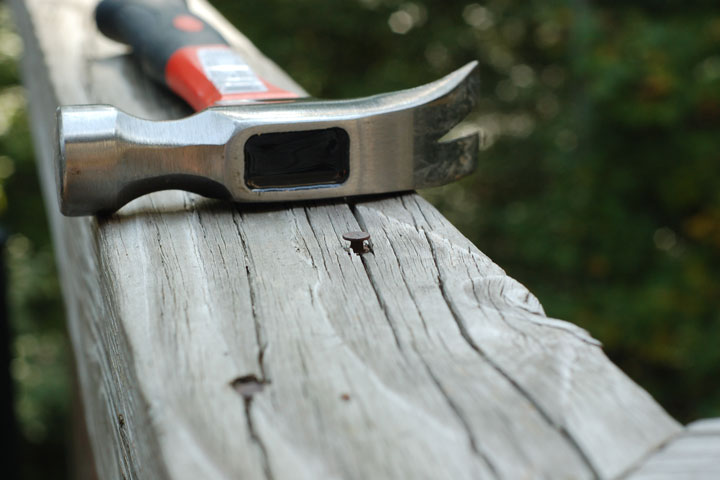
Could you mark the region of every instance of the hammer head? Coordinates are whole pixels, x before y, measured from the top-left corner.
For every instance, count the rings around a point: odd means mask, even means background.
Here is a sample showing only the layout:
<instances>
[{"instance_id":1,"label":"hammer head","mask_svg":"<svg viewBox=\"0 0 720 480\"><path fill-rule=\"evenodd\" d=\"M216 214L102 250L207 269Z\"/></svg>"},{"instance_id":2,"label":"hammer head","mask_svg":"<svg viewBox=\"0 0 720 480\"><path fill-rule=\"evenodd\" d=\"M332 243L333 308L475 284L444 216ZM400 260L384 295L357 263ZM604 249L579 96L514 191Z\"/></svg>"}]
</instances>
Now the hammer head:
<instances>
[{"instance_id":1,"label":"hammer head","mask_svg":"<svg viewBox=\"0 0 720 480\"><path fill-rule=\"evenodd\" d=\"M439 140L474 108L479 86L476 61L437 81L417 88L358 99L329 101L311 99L212 107L183 120L154 122L132 117L110 106L68 106L57 109L57 166L60 209L66 215L84 215L114 211L140 195L165 189L183 189L211 197L244 202L274 202L339 197L402 191L445 184L471 173L475 168L479 140L477 134L445 142Z\"/></svg>"}]
</instances>

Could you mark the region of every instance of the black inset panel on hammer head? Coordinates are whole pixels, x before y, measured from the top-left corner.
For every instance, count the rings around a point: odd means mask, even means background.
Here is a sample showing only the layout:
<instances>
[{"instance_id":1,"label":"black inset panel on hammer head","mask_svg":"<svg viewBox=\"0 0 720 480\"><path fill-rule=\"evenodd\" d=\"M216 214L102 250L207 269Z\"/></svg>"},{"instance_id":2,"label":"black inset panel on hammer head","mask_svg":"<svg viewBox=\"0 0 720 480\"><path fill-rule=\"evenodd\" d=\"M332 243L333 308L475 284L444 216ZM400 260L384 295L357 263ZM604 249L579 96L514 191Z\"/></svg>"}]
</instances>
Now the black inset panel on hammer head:
<instances>
[{"instance_id":1,"label":"black inset panel on hammer head","mask_svg":"<svg viewBox=\"0 0 720 480\"><path fill-rule=\"evenodd\" d=\"M349 137L346 131L340 128L260 134L249 138L244 146L245 162L245 181L247 186L252 189L285 188L339 184L347 180L349 173Z\"/></svg>"}]
</instances>

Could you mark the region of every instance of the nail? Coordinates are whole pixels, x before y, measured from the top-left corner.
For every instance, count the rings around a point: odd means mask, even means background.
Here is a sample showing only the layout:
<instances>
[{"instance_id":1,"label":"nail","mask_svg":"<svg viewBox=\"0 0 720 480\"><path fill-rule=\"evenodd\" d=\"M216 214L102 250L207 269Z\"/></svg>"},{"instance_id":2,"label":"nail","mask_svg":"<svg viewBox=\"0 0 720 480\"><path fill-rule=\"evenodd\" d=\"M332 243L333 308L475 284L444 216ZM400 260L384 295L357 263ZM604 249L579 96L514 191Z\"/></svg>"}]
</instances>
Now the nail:
<instances>
[{"instance_id":1,"label":"nail","mask_svg":"<svg viewBox=\"0 0 720 480\"><path fill-rule=\"evenodd\" d=\"M350 242L350 247L354 253L360 255L369 251L367 247L364 242L370 238L370 234L366 232L357 231L355 232L348 232L343 234L342 238Z\"/></svg>"}]
</instances>

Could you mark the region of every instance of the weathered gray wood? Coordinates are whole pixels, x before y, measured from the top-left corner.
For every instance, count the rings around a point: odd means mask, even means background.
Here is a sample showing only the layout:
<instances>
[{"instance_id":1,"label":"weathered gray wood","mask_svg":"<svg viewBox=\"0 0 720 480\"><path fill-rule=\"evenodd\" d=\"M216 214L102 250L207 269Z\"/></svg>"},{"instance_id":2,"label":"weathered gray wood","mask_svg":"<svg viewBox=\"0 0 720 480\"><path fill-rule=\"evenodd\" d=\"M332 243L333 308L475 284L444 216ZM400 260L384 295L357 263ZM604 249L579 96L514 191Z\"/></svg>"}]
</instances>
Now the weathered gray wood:
<instances>
[{"instance_id":1,"label":"weathered gray wood","mask_svg":"<svg viewBox=\"0 0 720 480\"><path fill-rule=\"evenodd\" d=\"M58 214L52 159L53 111L58 104L105 102L150 119L186 115L187 109L142 76L121 46L100 37L91 20L92 1L14 0L15 15L26 46L24 66L40 173L54 238L89 431L100 478L536 478L611 478L627 470L680 430L678 425L644 392L607 360L597 342L573 324L547 318L535 297L495 265L428 204L414 193L352 203L324 202L267 207L234 206L179 192L164 192L136 200L111 218L64 218ZM300 91L290 79L270 63L201 0L193 0L192 8L222 30L272 82ZM341 234L361 227L372 233L373 252L362 257L347 253Z\"/></svg>"},{"instance_id":2,"label":"weathered gray wood","mask_svg":"<svg viewBox=\"0 0 720 480\"><path fill-rule=\"evenodd\" d=\"M720 435L720 418L713 418L711 419L706 419L697 421L692 423L687 426L687 430L691 433L701 434L706 433Z\"/></svg>"},{"instance_id":3,"label":"weathered gray wood","mask_svg":"<svg viewBox=\"0 0 720 480\"><path fill-rule=\"evenodd\" d=\"M720 419L710 419L696 422L690 425L680 434L647 459L637 470L627 476L627 480L715 480L720 479Z\"/></svg>"},{"instance_id":4,"label":"weathered gray wood","mask_svg":"<svg viewBox=\"0 0 720 480\"><path fill-rule=\"evenodd\" d=\"M97 480L97 472L87 429L85 413L77 383L74 381L73 388L72 409L71 416L72 422L71 431L72 437L70 450L69 471L69 477L75 480Z\"/></svg>"}]
</instances>

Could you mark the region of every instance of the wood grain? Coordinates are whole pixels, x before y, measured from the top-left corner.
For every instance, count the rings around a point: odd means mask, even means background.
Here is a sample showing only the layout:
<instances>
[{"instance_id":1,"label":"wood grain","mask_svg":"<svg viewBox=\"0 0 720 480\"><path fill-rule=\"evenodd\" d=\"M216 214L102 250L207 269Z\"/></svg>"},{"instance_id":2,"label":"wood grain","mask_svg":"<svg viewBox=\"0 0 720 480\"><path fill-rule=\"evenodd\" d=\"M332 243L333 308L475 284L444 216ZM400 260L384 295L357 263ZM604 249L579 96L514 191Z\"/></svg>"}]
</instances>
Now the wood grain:
<instances>
[{"instance_id":1,"label":"wood grain","mask_svg":"<svg viewBox=\"0 0 720 480\"><path fill-rule=\"evenodd\" d=\"M152 119L175 118L189 113L176 99L143 77L123 47L100 37L92 22L93 1L14 0L15 17L25 42L25 74L40 174L53 233L89 432L100 478L290 478L612 478L626 471L680 430L676 422L605 357L598 342L575 325L546 317L537 299L467 240L430 205L415 194L342 202L321 202L264 207L226 204L173 190L138 199L110 218L65 218L58 214L53 167L54 109L61 104L110 103L130 113ZM190 7L222 31L270 81L287 88L303 91L201 0L193 0ZM372 252L360 257L347 251L342 233L360 228L372 233Z\"/></svg>"},{"instance_id":2,"label":"wood grain","mask_svg":"<svg viewBox=\"0 0 720 480\"><path fill-rule=\"evenodd\" d=\"M679 435L670 441L647 459L642 465L627 476L625 480L717 480L720 476L720 418L699 421L691 424Z\"/></svg>"}]
</instances>

